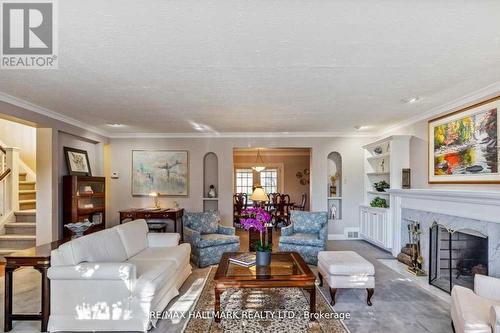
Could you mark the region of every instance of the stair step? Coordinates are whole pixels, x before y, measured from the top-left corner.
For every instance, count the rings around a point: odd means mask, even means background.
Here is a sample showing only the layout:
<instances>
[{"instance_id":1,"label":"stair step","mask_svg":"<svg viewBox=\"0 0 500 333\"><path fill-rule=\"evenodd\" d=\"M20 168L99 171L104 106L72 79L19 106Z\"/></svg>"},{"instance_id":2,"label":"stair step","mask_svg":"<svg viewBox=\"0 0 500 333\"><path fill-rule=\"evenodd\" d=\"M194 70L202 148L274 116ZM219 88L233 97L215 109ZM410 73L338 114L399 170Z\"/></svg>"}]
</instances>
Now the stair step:
<instances>
[{"instance_id":1,"label":"stair step","mask_svg":"<svg viewBox=\"0 0 500 333\"><path fill-rule=\"evenodd\" d=\"M19 181L19 190L34 190L36 185L36 182L32 181Z\"/></svg>"},{"instance_id":2,"label":"stair step","mask_svg":"<svg viewBox=\"0 0 500 333\"><path fill-rule=\"evenodd\" d=\"M0 248L19 249L26 249L35 246L35 244L36 236L32 235L0 235Z\"/></svg>"},{"instance_id":3,"label":"stair step","mask_svg":"<svg viewBox=\"0 0 500 333\"><path fill-rule=\"evenodd\" d=\"M19 181L26 181L27 175L28 174L24 172L20 172L19 175Z\"/></svg>"},{"instance_id":4,"label":"stair step","mask_svg":"<svg viewBox=\"0 0 500 333\"><path fill-rule=\"evenodd\" d=\"M12 234L21 235L36 235L36 223L30 222L15 222L13 223L6 223L5 226L5 231L7 235L14 235Z\"/></svg>"},{"instance_id":5,"label":"stair step","mask_svg":"<svg viewBox=\"0 0 500 333\"><path fill-rule=\"evenodd\" d=\"M14 213L16 218L16 223L19 222L23 223L24 222L33 222L33 224L36 220L36 210L32 209L34 210L27 210L17 211Z\"/></svg>"},{"instance_id":6,"label":"stair step","mask_svg":"<svg viewBox=\"0 0 500 333\"><path fill-rule=\"evenodd\" d=\"M33 209L37 208L36 207L36 199L31 199L27 200L19 200L19 202L20 210Z\"/></svg>"},{"instance_id":7,"label":"stair step","mask_svg":"<svg viewBox=\"0 0 500 333\"><path fill-rule=\"evenodd\" d=\"M36 199L36 190L19 190L19 200L29 200Z\"/></svg>"}]
</instances>

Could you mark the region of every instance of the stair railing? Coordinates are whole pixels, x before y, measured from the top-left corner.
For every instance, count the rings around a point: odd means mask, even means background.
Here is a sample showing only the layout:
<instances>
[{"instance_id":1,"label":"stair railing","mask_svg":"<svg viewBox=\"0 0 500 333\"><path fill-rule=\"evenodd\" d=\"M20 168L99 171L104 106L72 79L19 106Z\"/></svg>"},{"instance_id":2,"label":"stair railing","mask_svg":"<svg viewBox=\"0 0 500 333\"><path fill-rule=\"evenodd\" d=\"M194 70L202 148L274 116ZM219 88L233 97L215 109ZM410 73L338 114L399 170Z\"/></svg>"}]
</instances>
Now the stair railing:
<instances>
[{"instance_id":1,"label":"stair railing","mask_svg":"<svg viewBox=\"0 0 500 333\"><path fill-rule=\"evenodd\" d=\"M19 149L15 148L5 148L0 146L0 222L2 217L19 209L19 202L18 198L19 192Z\"/></svg>"}]
</instances>

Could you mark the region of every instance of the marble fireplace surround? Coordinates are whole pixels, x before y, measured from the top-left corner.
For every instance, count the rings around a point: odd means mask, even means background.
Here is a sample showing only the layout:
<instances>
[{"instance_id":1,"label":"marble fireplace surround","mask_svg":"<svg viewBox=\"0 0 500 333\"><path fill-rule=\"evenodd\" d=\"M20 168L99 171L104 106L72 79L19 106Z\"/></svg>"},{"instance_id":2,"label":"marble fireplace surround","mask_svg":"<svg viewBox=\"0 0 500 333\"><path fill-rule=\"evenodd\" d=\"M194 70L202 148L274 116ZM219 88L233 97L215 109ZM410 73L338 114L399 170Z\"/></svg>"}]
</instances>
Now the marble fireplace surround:
<instances>
[{"instance_id":1,"label":"marble fireplace surround","mask_svg":"<svg viewBox=\"0 0 500 333\"><path fill-rule=\"evenodd\" d=\"M391 217L393 229L393 240L392 255L397 256L403 244L407 243L407 225L412 219L420 222L422 231L421 244L421 251L424 258L424 267L428 272L429 252L429 240L430 228L435 221L445 227L457 230L464 229L474 230L488 236L489 276L500 277L500 191L469 191L447 190L416 189L408 190L390 190Z\"/></svg>"}]
</instances>

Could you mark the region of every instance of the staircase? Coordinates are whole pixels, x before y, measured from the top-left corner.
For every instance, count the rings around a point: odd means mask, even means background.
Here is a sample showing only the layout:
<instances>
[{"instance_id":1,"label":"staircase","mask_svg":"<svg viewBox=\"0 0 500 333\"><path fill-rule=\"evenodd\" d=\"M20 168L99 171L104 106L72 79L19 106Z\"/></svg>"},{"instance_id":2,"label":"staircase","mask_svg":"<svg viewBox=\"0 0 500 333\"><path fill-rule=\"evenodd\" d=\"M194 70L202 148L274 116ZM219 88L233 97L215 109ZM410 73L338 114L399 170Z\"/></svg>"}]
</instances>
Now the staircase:
<instances>
[{"instance_id":1,"label":"staircase","mask_svg":"<svg viewBox=\"0 0 500 333\"><path fill-rule=\"evenodd\" d=\"M19 210L14 213L15 217L15 221L5 224L5 234L0 235L0 256L2 256L16 251L29 248L35 246L36 234L36 182L26 180L26 173L19 173Z\"/></svg>"}]
</instances>

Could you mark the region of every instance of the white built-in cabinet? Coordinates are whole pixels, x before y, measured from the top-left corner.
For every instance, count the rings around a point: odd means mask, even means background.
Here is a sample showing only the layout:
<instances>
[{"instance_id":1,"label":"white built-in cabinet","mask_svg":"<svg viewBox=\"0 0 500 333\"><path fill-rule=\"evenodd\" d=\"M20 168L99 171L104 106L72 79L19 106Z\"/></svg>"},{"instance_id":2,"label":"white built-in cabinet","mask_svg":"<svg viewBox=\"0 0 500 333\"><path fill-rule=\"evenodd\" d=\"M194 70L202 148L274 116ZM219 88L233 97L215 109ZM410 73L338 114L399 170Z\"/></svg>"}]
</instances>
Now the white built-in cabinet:
<instances>
[{"instance_id":1,"label":"white built-in cabinet","mask_svg":"<svg viewBox=\"0 0 500 333\"><path fill-rule=\"evenodd\" d=\"M359 207L360 221L360 236L364 239L386 250L391 251L393 246L393 228L389 208L379 208L370 206L371 201L377 197L385 199L388 205L391 206L389 193L385 192L378 192L374 187L374 183L383 180L390 184L390 189L400 189L402 185L402 169L410 167L410 162L409 149L411 136L401 135L397 135L384 138L363 146L365 152L364 167L365 173L364 177L365 181L365 203Z\"/></svg>"}]
</instances>

